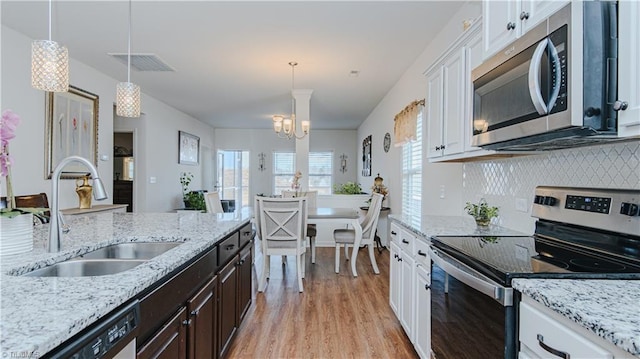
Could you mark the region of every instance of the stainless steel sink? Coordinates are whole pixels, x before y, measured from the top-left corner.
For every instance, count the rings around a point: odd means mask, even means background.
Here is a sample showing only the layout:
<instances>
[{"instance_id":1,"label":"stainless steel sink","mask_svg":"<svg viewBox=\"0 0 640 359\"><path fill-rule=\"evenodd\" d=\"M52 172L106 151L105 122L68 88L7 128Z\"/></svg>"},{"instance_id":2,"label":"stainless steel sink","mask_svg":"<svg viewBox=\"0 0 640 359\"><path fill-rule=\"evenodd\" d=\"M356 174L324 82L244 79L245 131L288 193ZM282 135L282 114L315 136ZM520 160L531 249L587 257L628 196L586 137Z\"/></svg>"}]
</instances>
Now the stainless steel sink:
<instances>
[{"instance_id":1,"label":"stainless steel sink","mask_svg":"<svg viewBox=\"0 0 640 359\"><path fill-rule=\"evenodd\" d=\"M123 260L113 259L107 260L85 259L74 259L62 262L33 271L24 274L24 276L45 277L70 277L93 276L99 276L119 273L133 268L141 264L146 262L146 260Z\"/></svg>"},{"instance_id":2,"label":"stainless steel sink","mask_svg":"<svg viewBox=\"0 0 640 359\"><path fill-rule=\"evenodd\" d=\"M183 243L184 242L127 242L106 246L82 255L77 258L86 259L150 259L162 254L169 250L174 248Z\"/></svg>"},{"instance_id":3,"label":"stainless steel sink","mask_svg":"<svg viewBox=\"0 0 640 359\"><path fill-rule=\"evenodd\" d=\"M184 242L125 242L106 246L79 256L33 271L23 274L24 276L47 277L66 277L97 276L113 274L125 271L135 267L178 246Z\"/></svg>"}]
</instances>

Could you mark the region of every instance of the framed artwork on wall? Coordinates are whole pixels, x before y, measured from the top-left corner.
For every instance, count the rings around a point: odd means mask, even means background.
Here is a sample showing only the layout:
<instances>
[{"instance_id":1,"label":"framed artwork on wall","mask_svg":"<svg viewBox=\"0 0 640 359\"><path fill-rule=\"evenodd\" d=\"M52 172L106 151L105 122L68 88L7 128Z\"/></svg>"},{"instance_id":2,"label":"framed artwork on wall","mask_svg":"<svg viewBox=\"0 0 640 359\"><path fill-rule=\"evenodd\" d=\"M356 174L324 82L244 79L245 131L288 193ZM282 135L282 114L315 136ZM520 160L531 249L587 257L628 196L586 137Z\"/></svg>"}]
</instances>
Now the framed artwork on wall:
<instances>
[{"instance_id":1,"label":"framed artwork on wall","mask_svg":"<svg viewBox=\"0 0 640 359\"><path fill-rule=\"evenodd\" d=\"M363 164L362 175L365 176L371 176L371 159L372 135L370 135L364 139L362 147L363 147Z\"/></svg>"},{"instance_id":2,"label":"framed artwork on wall","mask_svg":"<svg viewBox=\"0 0 640 359\"><path fill-rule=\"evenodd\" d=\"M68 92L49 92L45 94L46 125L45 136L45 178L50 179L54 170L61 160L69 156L75 155L85 158L97 166L98 127L99 97L95 94L70 85ZM70 163L64 170L60 178L75 179L85 176L88 170L84 165L77 163Z\"/></svg>"},{"instance_id":3,"label":"framed artwork on wall","mask_svg":"<svg viewBox=\"0 0 640 359\"><path fill-rule=\"evenodd\" d=\"M179 163L189 165L199 165L199 137L179 130Z\"/></svg>"}]
</instances>

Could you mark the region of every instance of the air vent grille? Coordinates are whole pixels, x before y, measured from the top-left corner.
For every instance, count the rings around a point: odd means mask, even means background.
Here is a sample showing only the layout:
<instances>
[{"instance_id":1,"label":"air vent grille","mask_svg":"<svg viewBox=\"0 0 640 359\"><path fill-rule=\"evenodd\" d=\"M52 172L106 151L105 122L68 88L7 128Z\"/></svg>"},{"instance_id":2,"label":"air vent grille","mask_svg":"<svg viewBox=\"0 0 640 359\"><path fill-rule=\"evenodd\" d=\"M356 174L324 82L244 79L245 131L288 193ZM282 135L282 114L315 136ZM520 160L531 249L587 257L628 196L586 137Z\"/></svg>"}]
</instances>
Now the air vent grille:
<instances>
[{"instance_id":1,"label":"air vent grille","mask_svg":"<svg viewBox=\"0 0 640 359\"><path fill-rule=\"evenodd\" d=\"M155 72L175 71L175 70L154 54L131 54L131 66L133 70L140 71L157 71ZM109 55L125 65L129 64L128 63L127 53L109 53Z\"/></svg>"}]
</instances>

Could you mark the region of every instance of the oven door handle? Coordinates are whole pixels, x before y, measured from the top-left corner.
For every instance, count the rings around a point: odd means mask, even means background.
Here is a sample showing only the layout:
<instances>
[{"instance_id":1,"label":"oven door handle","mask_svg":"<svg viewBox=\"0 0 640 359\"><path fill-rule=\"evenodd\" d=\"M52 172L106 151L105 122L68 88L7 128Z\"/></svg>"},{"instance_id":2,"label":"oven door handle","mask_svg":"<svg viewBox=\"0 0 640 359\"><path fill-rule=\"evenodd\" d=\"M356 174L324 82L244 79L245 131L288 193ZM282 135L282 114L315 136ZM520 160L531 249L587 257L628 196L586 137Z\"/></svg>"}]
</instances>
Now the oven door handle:
<instances>
[{"instance_id":1,"label":"oven door handle","mask_svg":"<svg viewBox=\"0 0 640 359\"><path fill-rule=\"evenodd\" d=\"M503 287L492 282L492 281L476 271L470 268L454 258L432 247L428 249L432 261L448 274L485 295L491 297L505 307L513 305L513 289ZM460 268L464 265L464 269Z\"/></svg>"},{"instance_id":2,"label":"oven door handle","mask_svg":"<svg viewBox=\"0 0 640 359\"><path fill-rule=\"evenodd\" d=\"M529 68L528 77L529 93L534 106L539 115L544 115L548 113L547 105L543 98L539 77L541 69L542 57L546 49L547 49L549 40L545 38L545 39L539 42L532 56Z\"/></svg>"}]
</instances>

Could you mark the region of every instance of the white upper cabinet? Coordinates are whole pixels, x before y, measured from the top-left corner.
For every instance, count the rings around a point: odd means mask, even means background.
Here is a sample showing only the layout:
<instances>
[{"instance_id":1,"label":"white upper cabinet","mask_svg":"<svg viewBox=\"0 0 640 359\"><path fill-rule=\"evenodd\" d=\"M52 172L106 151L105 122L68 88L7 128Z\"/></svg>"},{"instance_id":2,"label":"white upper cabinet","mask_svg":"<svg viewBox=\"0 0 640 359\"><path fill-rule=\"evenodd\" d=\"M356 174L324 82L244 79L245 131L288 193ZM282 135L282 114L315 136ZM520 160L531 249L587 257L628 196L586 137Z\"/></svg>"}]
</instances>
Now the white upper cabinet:
<instances>
[{"instance_id":1,"label":"white upper cabinet","mask_svg":"<svg viewBox=\"0 0 640 359\"><path fill-rule=\"evenodd\" d=\"M547 1L531 0L484 0L483 5L483 39L484 59L488 58L528 31L544 19L558 10L568 3L568 0Z\"/></svg>"},{"instance_id":2,"label":"white upper cabinet","mask_svg":"<svg viewBox=\"0 0 640 359\"><path fill-rule=\"evenodd\" d=\"M468 83L470 78L465 81L466 76L465 65L465 48L463 47L452 52L449 57L445 60L442 68L444 85L443 94L443 141L441 147L443 155L457 154L463 152L464 127L467 122L465 118L465 83Z\"/></svg>"},{"instance_id":3,"label":"white upper cabinet","mask_svg":"<svg viewBox=\"0 0 640 359\"><path fill-rule=\"evenodd\" d=\"M480 32L477 32L469 41L465 47L466 71L468 79L465 84L466 99L464 121L463 125L464 135L464 151L467 152L480 150L480 147L471 146L472 140L472 132L473 104L473 85L471 81L471 71L482 63L482 56L483 52L482 45L482 37ZM485 150L482 152L495 152Z\"/></svg>"},{"instance_id":4,"label":"white upper cabinet","mask_svg":"<svg viewBox=\"0 0 640 359\"><path fill-rule=\"evenodd\" d=\"M619 2L619 50L619 54L618 98L624 108L623 103L626 103L626 109L618 111L618 132L620 137L640 136L640 71L638 65L640 61L640 3L636 0L624 0Z\"/></svg>"},{"instance_id":5,"label":"white upper cabinet","mask_svg":"<svg viewBox=\"0 0 640 359\"><path fill-rule=\"evenodd\" d=\"M430 158L441 156L441 151L443 128L442 100L443 96L443 77L442 66L436 66L426 73L427 85L427 92L425 108L426 108L427 136L427 157Z\"/></svg>"}]
</instances>

